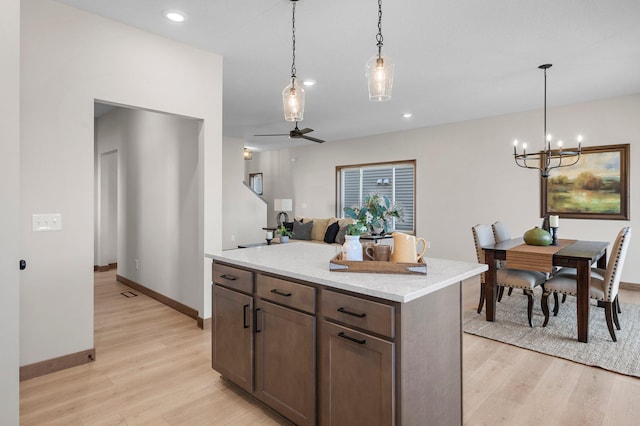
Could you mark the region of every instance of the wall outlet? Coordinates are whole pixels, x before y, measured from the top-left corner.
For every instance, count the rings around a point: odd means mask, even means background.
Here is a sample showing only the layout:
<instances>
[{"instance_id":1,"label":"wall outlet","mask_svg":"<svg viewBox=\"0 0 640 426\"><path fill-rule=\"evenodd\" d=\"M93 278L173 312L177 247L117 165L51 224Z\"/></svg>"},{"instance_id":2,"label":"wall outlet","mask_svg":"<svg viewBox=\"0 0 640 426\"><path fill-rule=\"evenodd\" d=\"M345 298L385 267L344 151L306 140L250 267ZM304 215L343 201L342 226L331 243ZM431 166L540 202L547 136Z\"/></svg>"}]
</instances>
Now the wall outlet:
<instances>
[{"instance_id":1,"label":"wall outlet","mask_svg":"<svg viewBox=\"0 0 640 426\"><path fill-rule=\"evenodd\" d=\"M235 235L231 235L231 241L234 242L235 242L236 238Z\"/></svg>"},{"instance_id":2,"label":"wall outlet","mask_svg":"<svg viewBox=\"0 0 640 426\"><path fill-rule=\"evenodd\" d=\"M135 267L136 270L139 270L139 261L138 259L134 259Z\"/></svg>"},{"instance_id":3,"label":"wall outlet","mask_svg":"<svg viewBox=\"0 0 640 426\"><path fill-rule=\"evenodd\" d=\"M426 248L429 249L431 248L431 243L430 241L426 241L425 244L426 244Z\"/></svg>"}]
</instances>

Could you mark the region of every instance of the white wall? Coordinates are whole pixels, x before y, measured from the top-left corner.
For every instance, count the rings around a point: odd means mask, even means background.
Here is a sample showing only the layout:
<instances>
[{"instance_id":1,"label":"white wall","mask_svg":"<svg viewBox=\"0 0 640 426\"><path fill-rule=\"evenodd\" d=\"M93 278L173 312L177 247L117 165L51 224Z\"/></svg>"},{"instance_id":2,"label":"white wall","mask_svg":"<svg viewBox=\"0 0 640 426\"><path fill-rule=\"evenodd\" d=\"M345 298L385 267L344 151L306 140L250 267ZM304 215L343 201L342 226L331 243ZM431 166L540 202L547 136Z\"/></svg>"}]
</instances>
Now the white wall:
<instances>
[{"instance_id":1,"label":"white wall","mask_svg":"<svg viewBox=\"0 0 640 426\"><path fill-rule=\"evenodd\" d=\"M102 158L118 153L119 172L117 182L118 204L117 250L118 274L195 309L199 308L199 301L202 297L201 259L198 254L198 164L198 138L201 121L167 114L126 108L115 108L97 120L98 155Z\"/></svg>"},{"instance_id":2,"label":"white wall","mask_svg":"<svg viewBox=\"0 0 640 426\"><path fill-rule=\"evenodd\" d=\"M2 286L2 295L0 299L0 341L2 345L0 352L0 425L17 425L19 421L19 377L18 373L19 357L18 343L19 297L19 280L18 261L20 259L19 240L19 161L20 115L19 111L20 63L20 0L15 0L2 1L3 12L0 16L0 89L0 128L3 136L0 145L0 199L2 203L0 210L0 282Z\"/></svg>"},{"instance_id":3,"label":"white wall","mask_svg":"<svg viewBox=\"0 0 640 426\"><path fill-rule=\"evenodd\" d=\"M261 170L266 177L282 175L284 169L288 178L271 191L293 192L295 215L322 217L335 215L335 166L340 165L411 159L417 159L416 206L417 233L431 241L430 256L473 261L475 257L470 228L477 223L491 223L497 220L506 222L515 236L540 223L540 187L538 172L520 169L513 163L513 137L542 143L542 110L344 141L334 141L319 145L255 153L251 171ZM569 138L579 133L585 135L584 146L593 146L630 143L631 221L562 219L558 235L562 237L613 242L620 228L627 225L640 229L640 198L634 188L640 187L640 119L640 95L619 98L557 108L548 110L549 129L556 135L563 135ZM623 274L623 281L640 284L640 240L632 242Z\"/></svg>"},{"instance_id":4,"label":"white wall","mask_svg":"<svg viewBox=\"0 0 640 426\"><path fill-rule=\"evenodd\" d=\"M314 181L315 173L321 170L316 170L308 174L296 163L295 150L284 149L261 152L254 152L253 160L247 161L245 178L248 182L250 173L263 173L263 193L262 197L267 203L266 217L268 226L276 226L278 213L274 209L274 199L292 199L294 204L294 211L287 213L291 221L298 212L298 208L302 213L302 204L307 203L306 211L311 212L318 211L321 206L325 209L327 200L331 202L332 207L335 203L328 199L325 193L318 197L305 197L306 201L302 202L295 195L294 188L298 189L299 193L306 193L306 188L311 192L318 188ZM320 186L324 191L324 181Z\"/></svg>"},{"instance_id":5,"label":"white wall","mask_svg":"<svg viewBox=\"0 0 640 426\"><path fill-rule=\"evenodd\" d=\"M223 249L237 248L238 244L254 243L264 241L265 231L261 229L267 226L267 205L264 200L247 187L244 182L248 182L248 178L244 178L245 164L254 160L243 160L243 141L240 139L224 137L223 142L223 174L225 181L223 189Z\"/></svg>"},{"instance_id":6,"label":"white wall","mask_svg":"<svg viewBox=\"0 0 640 426\"><path fill-rule=\"evenodd\" d=\"M95 99L203 119L204 123L199 135L199 226L201 230L198 245L202 280L197 309L207 318L211 314L206 301L210 296L210 285L204 279L204 253L221 248L221 137L222 61L219 56L193 48L48 0L22 1L21 64L21 216L22 254L31 265L23 275L20 290L20 363L24 365L88 349L93 347L93 204L94 158L93 107ZM33 213L62 213L63 231L34 233L29 230Z\"/></svg>"}]
</instances>

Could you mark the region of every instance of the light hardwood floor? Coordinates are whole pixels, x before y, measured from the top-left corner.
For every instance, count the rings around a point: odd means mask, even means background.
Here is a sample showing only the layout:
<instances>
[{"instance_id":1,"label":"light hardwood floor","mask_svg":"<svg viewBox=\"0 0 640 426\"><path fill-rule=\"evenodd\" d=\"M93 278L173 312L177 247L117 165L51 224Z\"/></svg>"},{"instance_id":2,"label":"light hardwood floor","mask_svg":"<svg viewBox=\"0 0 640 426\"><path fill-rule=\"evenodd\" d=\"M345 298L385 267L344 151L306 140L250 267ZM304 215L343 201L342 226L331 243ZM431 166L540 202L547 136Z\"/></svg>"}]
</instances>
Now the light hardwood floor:
<instances>
[{"instance_id":1,"label":"light hardwood floor","mask_svg":"<svg viewBox=\"0 0 640 426\"><path fill-rule=\"evenodd\" d=\"M115 271L95 273L95 334L96 362L21 382L21 425L98 425L137 424L160 425L279 425L284 423L262 406L246 398L223 380L210 367L210 332L198 329L193 320L143 295L128 299L119 293L131 290L115 281ZM536 353L467 334L463 338L464 364L464 425L636 425L640 416L640 380ZM478 299L477 283L470 281L464 285L464 306L474 306ZM623 290L620 297L627 303L640 303L640 292Z\"/></svg>"}]
</instances>

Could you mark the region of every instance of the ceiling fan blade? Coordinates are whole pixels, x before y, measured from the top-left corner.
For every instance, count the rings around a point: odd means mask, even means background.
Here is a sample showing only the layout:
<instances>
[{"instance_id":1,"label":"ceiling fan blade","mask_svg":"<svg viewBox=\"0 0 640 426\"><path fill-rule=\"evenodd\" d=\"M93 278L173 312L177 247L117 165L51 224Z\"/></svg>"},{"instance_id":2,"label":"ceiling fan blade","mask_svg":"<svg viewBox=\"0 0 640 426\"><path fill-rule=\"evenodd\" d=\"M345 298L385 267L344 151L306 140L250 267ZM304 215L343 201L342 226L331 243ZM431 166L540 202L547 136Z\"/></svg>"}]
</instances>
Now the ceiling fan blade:
<instances>
[{"instance_id":1,"label":"ceiling fan blade","mask_svg":"<svg viewBox=\"0 0 640 426\"><path fill-rule=\"evenodd\" d=\"M256 134L252 136L258 136L256 137L261 136L289 136L289 134Z\"/></svg>"},{"instance_id":2,"label":"ceiling fan blade","mask_svg":"<svg viewBox=\"0 0 640 426\"><path fill-rule=\"evenodd\" d=\"M304 134L309 133L314 131L315 130L308 128L303 129L299 130L300 135L301 134Z\"/></svg>"},{"instance_id":3,"label":"ceiling fan blade","mask_svg":"<svg viewBox=\"0 0 640 426\"><path fill-rule=\"evenodd\" d=\"M299 137L315 142L320 143L324 143L325 141L320 139L309 136L303 135L302 135Z\"/></svg>"}]
</instances>

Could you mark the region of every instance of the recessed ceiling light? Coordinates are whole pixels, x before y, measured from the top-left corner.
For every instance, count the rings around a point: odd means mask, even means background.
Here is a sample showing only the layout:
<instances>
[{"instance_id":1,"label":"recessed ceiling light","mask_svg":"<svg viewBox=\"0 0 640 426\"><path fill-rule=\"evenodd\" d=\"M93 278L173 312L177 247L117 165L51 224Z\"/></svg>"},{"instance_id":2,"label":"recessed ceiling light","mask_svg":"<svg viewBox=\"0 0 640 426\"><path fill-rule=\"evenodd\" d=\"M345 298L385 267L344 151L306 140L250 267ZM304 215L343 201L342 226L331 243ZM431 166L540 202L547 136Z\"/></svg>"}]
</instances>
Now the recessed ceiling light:
<instances>
[{"instance_id":1,"label":"recessed ceiling light","mask_svg":"<svg viewBox=\"0 0 640 426\"><path fill-rule=\"evenodd\" d=\"M186 15L184 12L177 10L168 10L164 12L164 16L170 21L180 23L185 21L186 19Z\"/></svg>"},{"instance_id":2,"label":"recessed ceiling light","mask_svg":"<svg viewBox=\"0 0 640 426\"><path fill-rule=\"evenodd\" d=\"M413 117L412 116L414 115L411 113L405 113L401 116L406 119Z\"/></svg>"},{"instance_id":3,"label":"recessed ceiling light","mask_svg":"<svg viewBox=\"0 0 640 426\"><path fill-rule=\"evenodd\" d=\"M316 84L316 81L312 79L307 79L303 81L303 85L308 87L313 86Z\"/></svg>"}]
</instances>

